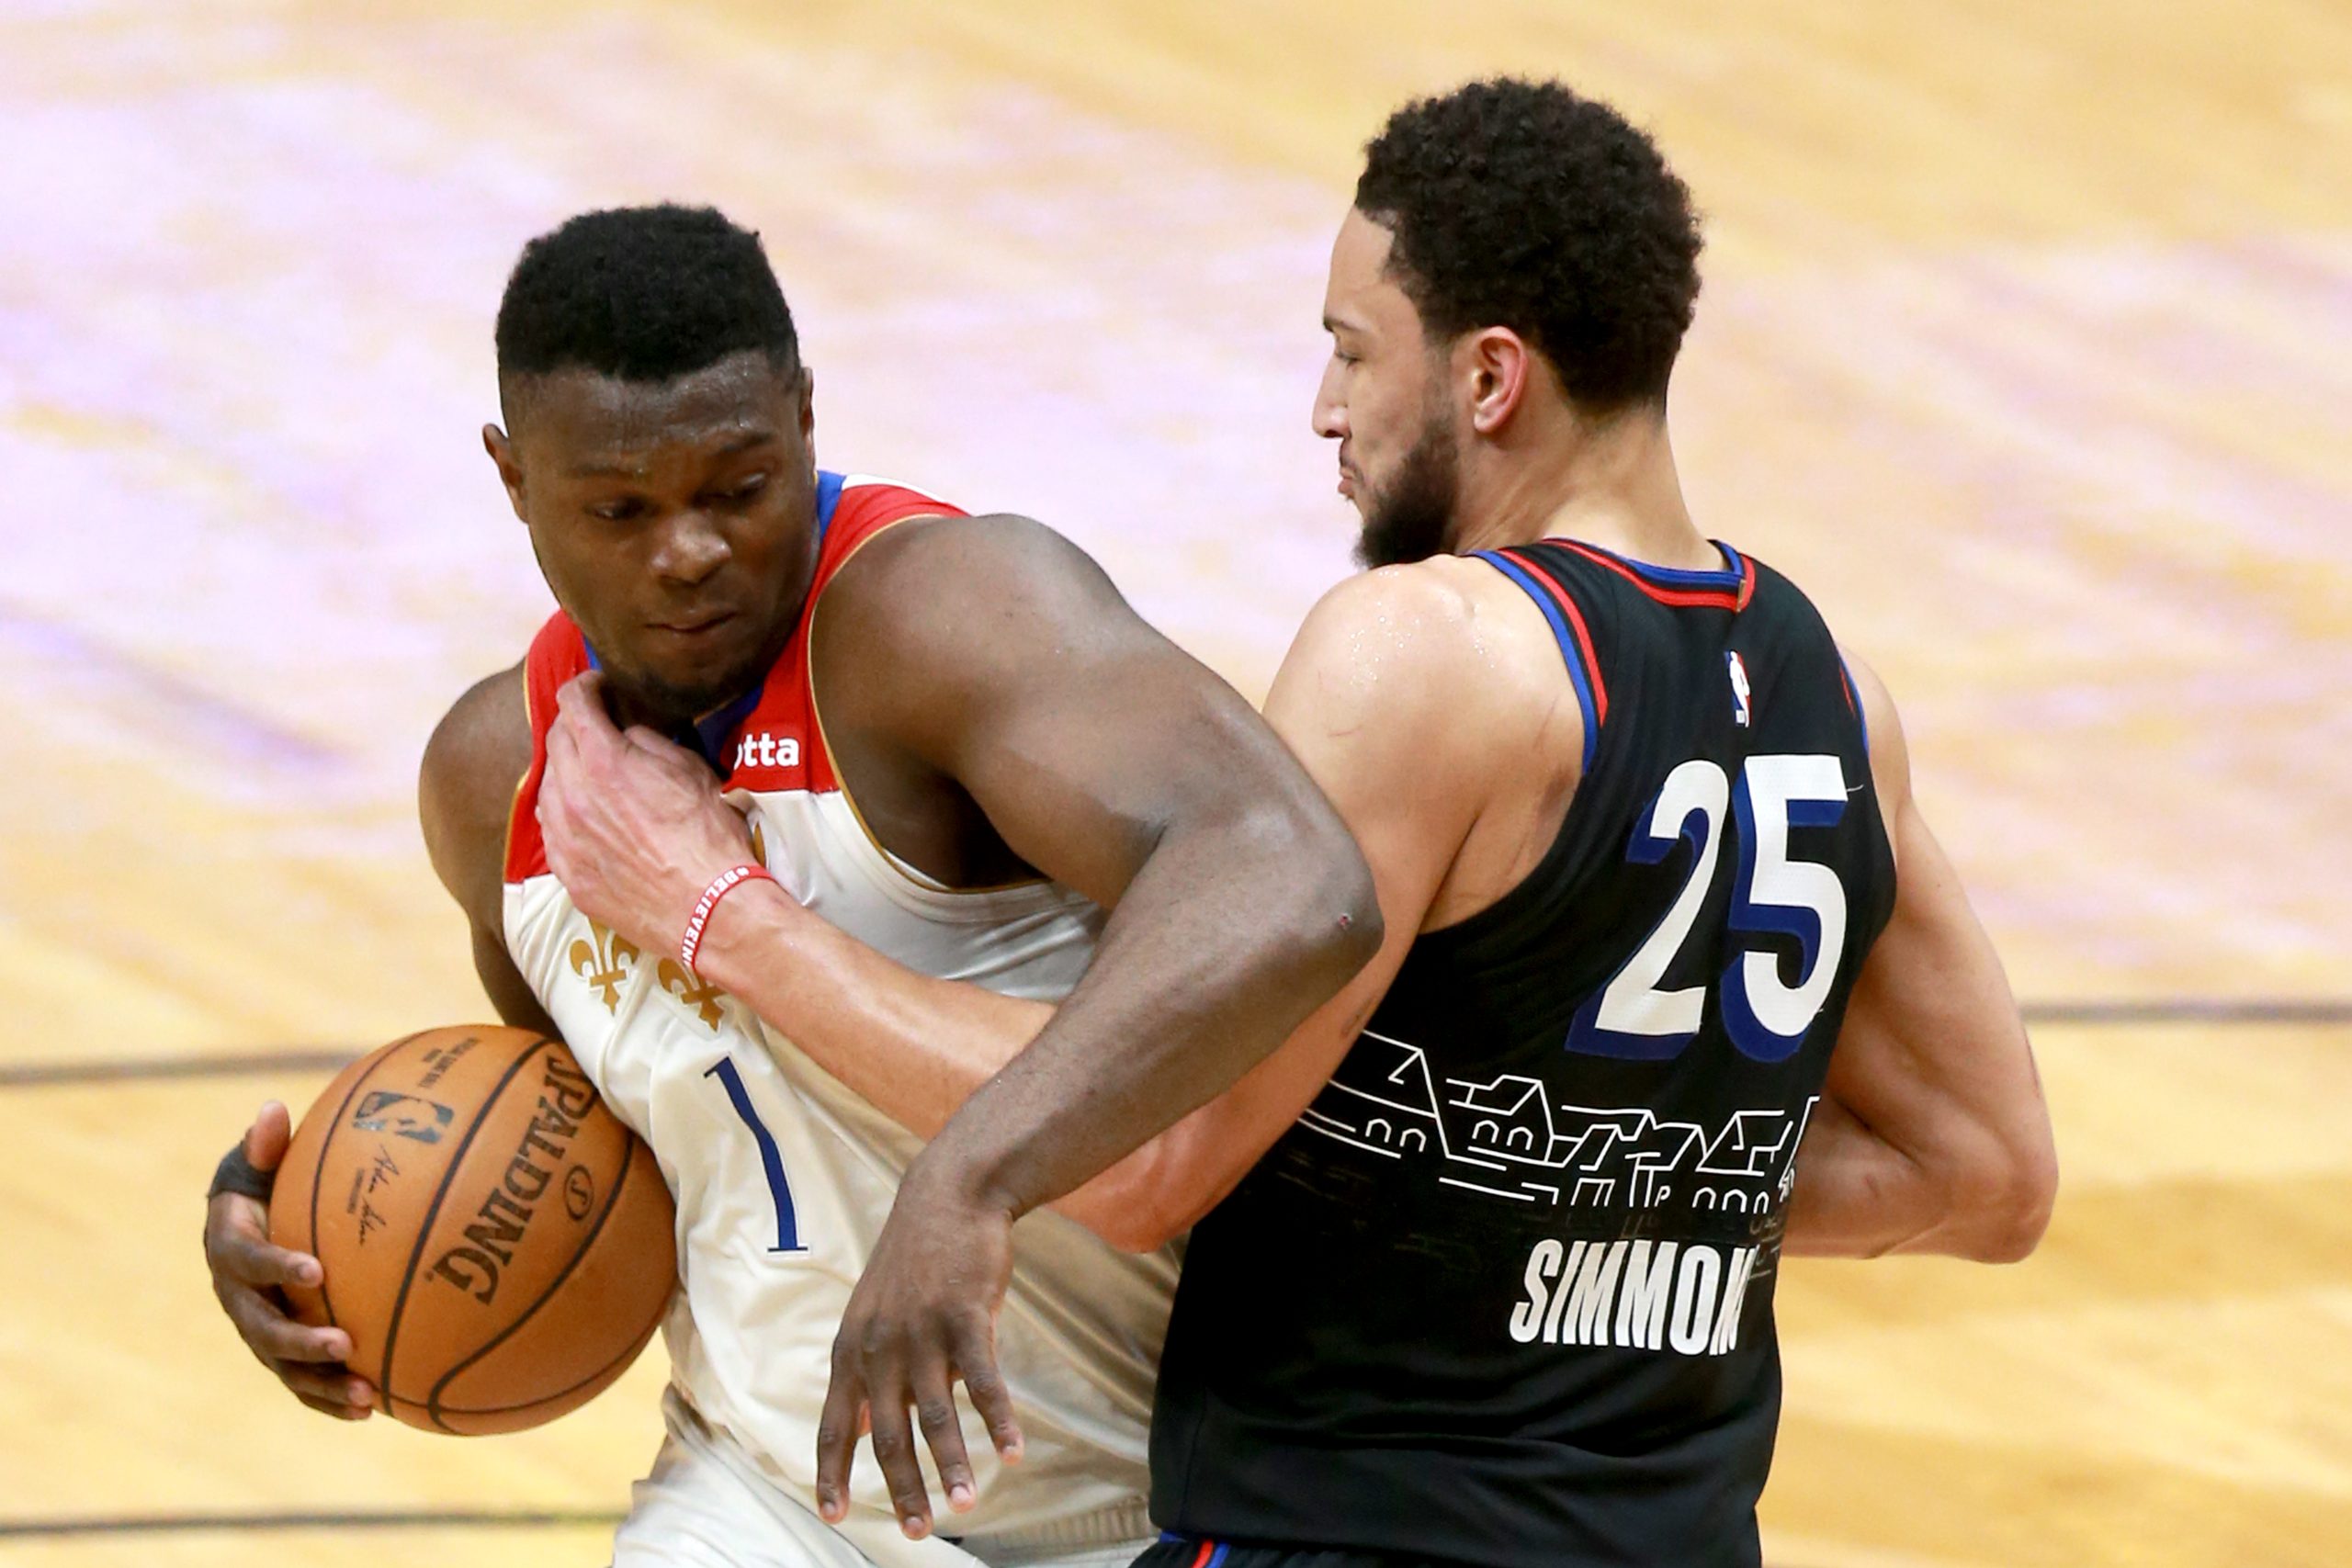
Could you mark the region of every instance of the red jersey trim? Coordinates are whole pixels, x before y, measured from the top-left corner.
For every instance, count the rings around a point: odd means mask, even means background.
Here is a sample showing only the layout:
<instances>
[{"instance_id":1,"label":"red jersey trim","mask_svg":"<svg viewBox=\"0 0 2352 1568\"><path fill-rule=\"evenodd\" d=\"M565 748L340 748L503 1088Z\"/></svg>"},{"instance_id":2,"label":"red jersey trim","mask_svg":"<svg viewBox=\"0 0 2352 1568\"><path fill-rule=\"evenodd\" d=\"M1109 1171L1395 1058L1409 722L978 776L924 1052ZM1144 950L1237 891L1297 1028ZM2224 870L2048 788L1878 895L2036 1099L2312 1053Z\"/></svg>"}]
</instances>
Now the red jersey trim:
<instances>
[{"instance_id":1,"label":"red jersey trim","mask_svg":"<svg viewBox=\"0 0 2352 1568\"><path fill-rule=\"evenodd\" d=\"M916 517L965 515L962 510L917 491L878 480L853 479L845 483L825 529L817 567L794 636L763 682L759 701L721 740L718 756L722 787L765 793L840 791L838 776L816 720L808 669L808 634L820 595L857 550L888 526ZM532 761L514 795L508 822L504 878L510 885L548 873L548 867L536 808L547 762L547 737L557 712L556 694L565 682L590 668L584 637L560 608L541 626L525 659L525 695L532 736Z\"/></svg>"},{"instance_id":2,"label":"red jersey trim","mask_svg":"<svg viewBox=\"0 0 2352 1568\"><path fill-rule=\"evenodd\" d=\"M1740 579L1737 588L1691 589L1670 587L1649 581L1619 558L1572 539L1554 536L1544 542L1560 545L1623 577L1656 602L1674 606L1714 607L1737 611L1744 610L1752 598L1755 585L1754 563L1743 554L1739 555Z\"/></svg>"}]
</instances>

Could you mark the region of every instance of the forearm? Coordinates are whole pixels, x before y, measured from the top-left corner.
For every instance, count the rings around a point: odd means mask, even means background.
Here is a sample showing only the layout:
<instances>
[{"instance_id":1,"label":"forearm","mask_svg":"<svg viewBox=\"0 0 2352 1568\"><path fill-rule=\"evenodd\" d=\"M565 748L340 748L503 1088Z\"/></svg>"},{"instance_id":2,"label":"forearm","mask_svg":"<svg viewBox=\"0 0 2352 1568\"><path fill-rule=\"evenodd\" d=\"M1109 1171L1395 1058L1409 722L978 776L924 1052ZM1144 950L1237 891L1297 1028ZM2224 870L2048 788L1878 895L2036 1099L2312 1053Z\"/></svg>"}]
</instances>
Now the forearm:
<instances>
[{"instance_id":1,"label":"forearm","mask_svg":"<svg viewBox=\"0 0 2352 1568\"><path fill-rule=\"evenodd\" d=\"M1030 1043L1056 1012L1052 1006L922 974L879 953L791 903L789 896L773 884L756 883L733 894L718 908L695 964L703 976L740 1000L834 1077L920 1138L933 1139L967 1099Z\"/></svg>"},{"instance_id":2,"label":"forearm","mask_svg":"<svg viewBox=\"0 0 2352 1568\"><path fill-rule=\"evenodd\" d=\"M1381 928L1369 874L1351 841L1337 832L1301 835L1282 813L1267 809L1169 833L1143 863L1106 929L1093 967L1031 1044L977 1091L924 1156L928 1168L1018 1213L1069 1193L1244 1077L1352 976L1377 950Z\"/></svg>"},{"instance_id":3,"label":"forearm","mask_svg":"<svg viewBox=\"0 0 2352 1568\"><path fill-rule=\"evenodd\" d=\"M1799 1151L1782 1247L1792 1255L1862 1258L1936 1248L1922 1245L1937 1232L1947 1208L1928 1170L1871 1129L1838 1100L1826 1095L1816 1104Z\"/></svg>"},{"instance_id":4,"label":"forearm","mask_svg":"<svg viewBox=\"0 0 2352 1568\"><path fill-rule=\"evenodd\" d=\"M1987 1134L1974 1135L1984 1148L1966 1147L1972 1130L1955 1117L1949 1145L1930 1151L1912 1151L1879 1133L1838 1100L1826 1094L1816 1105L1800 1150L1782 1246L1789 1254L1871 1258L1894 1254L1935 1254L1982 1261L2014 1261L2029 1253L2048 1216L2005 1174L2012 1166Z\"/></svg>"}]
</instances>

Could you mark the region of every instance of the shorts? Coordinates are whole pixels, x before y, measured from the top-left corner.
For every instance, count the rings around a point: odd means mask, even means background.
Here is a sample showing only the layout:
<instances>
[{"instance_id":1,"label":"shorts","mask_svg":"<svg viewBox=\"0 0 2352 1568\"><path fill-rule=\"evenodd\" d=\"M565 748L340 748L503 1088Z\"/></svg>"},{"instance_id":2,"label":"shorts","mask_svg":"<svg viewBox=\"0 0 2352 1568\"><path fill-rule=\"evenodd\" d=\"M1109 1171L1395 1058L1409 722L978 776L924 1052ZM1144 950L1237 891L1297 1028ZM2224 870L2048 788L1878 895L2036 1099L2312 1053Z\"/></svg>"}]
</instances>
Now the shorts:
<instances>
[{"instance_id":1,"label":"shorts","mask_svg":"<svg viewBox=\"0 0 2352 1568\"><path fill-rule=\"evenodd\" d=\"M1368 1552L1355 1550L1306 1549L1282 1545L1247 1545L1165 1533L1134 1559L1133 1568L1423 1568L1426 1560L1408 1555Z\"/></svg>"},{"instance_id":2,"label":"shorts","mask_svg":"<svg viewBox=\"0 0 2352 1568\"><path fill-rule=\"evenodd\" d=\"M611 1568L1126 1568L1147 1543L1140 1540L1016 1549L940 1538L909 1541L888 1517L856 1516L839 1527L826 1525L809 1506L763 1474L730 1440L712 1431L673 1389L662 1398L667 1436L650 1473L633 1486L631 1509L616 1533Z\"/></svg>"}]
</instances>

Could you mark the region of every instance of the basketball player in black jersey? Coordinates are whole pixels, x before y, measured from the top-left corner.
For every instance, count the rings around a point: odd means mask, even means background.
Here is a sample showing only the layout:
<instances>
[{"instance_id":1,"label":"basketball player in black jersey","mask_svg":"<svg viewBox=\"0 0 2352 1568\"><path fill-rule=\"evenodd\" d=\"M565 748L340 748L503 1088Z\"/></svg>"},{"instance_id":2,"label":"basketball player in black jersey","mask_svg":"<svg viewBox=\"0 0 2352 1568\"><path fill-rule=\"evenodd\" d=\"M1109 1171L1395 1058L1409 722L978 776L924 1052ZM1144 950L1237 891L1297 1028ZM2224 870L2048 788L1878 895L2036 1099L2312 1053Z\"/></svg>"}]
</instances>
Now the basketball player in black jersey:
<instances>
[{"instance_id":1,"label":"basketball player in black jersey","mask_svg":"<svg viewBox=\"0 0 2352 1568\"><path fill-rule=\"evenodd\" d=\"M2018 1015L1993 950L1913 798L1902 728L1885 690L1789 580L1693 523L1667 434L1666 389L1697 293L1698 236L1685 191L1651 142L1611 110L1555 85L1499 81L1408 107L1379 135L1334 248L1324 318L1335 346L1315 404L1375 570L1332 591L1310 616L1278 674L1265 711L1353 829L1373 868L1387 936L1374 964L1266 1062L1199 1110L1097 1094L1082 1061L1016 1055L1051 1010L912 975L765 890L724 910L729 939L771 952L774 984L745 998L833 1072L934 1145L933 1181L1010 1215L1048 1200L1131 1247L1193 1231L1162 1369L1153 1437L1155 1563L1185 1564L1751 1565L1781 1393L1770 1304L1783 1251L2021 1258L2045 1225L2056 1178L2049 1125ZM876 1424L953 1434L949 1329L1000 1292L951 1225L903 1196L843 1324L820 1465L820 1507L836 1509L864 1404ZM993 1136L957 1109L979 1087L1089 1108L1099 1138L1136 1151L1069 1194L1035 1179L1017 1137ZM903 1438L882 1461L902 1500L923 1488Z\"/></svg>"}]
</instances>

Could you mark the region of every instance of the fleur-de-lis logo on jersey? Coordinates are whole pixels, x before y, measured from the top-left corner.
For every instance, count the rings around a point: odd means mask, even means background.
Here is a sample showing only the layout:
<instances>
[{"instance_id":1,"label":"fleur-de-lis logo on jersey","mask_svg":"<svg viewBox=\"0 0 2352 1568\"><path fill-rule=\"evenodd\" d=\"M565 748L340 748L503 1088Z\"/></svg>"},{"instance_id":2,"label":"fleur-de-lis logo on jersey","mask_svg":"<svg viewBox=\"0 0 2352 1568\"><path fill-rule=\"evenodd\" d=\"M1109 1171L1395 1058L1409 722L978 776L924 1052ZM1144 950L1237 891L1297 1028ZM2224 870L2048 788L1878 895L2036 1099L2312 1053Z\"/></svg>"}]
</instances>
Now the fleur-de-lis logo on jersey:
<instances>
[{"instance_id":1,"label":"fleur-de-lis logo on jersey","mask_svg":"<svg viewBox=\"0 0 2352 1568\"><path fill-rule=\"evenodd\" d=\"M568 953L570 965L598 995L610 1012L616 1012L620 987L627 977L626 965L632 964L640 956L637 947L597 922L590 921L591 937L575 940Z\"/></svg>"},{"instance_id":2,"label":"fleur-de-lis logo on jersey","mask_svg":"<svg viewBox=\"0 0 2352 1568\"><path fill-rule=\"evenodd\" d=\"M719 1000L725 993L696 973L687 969L675 959L664 958L657 967L657 980L665 991L677 997L683 1005L695 1008L702 1021L716 1032L722 1017Z\"/></svg>"}]
</instances>

